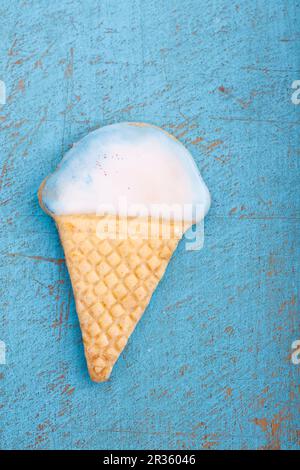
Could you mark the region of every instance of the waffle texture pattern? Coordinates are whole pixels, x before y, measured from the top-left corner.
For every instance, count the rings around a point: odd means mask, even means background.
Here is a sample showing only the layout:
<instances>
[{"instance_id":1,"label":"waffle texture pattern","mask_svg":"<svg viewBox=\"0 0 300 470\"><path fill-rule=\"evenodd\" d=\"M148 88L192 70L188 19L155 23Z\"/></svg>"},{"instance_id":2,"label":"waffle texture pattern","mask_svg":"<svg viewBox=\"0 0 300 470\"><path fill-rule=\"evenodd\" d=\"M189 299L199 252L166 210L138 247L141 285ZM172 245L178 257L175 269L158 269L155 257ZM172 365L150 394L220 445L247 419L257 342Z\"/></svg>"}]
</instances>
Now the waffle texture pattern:
<instances>
[{"instance_id":1,"label":"waffle texture pattern","mask_svg":"<svg viewBox=\"0 0 300 470\"><path fill-rule=\"evenodd\" d=\"M113 235L109 229L107 234L102 233L104 217L89 215L79 215L77 216L63 216L55 217L63 247L75 297L76 307L81 327L88 369L92 380L97 382L106 381L110 376L113 366L126 344L130 336L146 308L156 287L162 276L182 234L171 230L169 239L158 236L145 240L145 233L131 237L120 236L120 230L116 227ZM143 225L147 222L137 221ZM99 222L101 228L99 237Z\"/></svg>"}]
</instances>

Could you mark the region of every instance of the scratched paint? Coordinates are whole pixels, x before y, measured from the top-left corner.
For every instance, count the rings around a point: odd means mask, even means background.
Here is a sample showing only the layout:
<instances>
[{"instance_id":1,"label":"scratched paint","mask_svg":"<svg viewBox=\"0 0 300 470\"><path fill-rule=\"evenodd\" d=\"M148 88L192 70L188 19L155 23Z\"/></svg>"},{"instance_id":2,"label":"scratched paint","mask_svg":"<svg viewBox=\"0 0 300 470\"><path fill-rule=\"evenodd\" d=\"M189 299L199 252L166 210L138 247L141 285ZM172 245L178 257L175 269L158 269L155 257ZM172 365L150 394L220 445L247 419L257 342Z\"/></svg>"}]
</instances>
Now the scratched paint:
<instances>
[{"instance_id":1,"label":"scratched paint","mask_svg":"<svg viewBox=\"0 0 300 470\"><path fill-rule=\"evenodd\" d=\"M7 365L0 365L0 447L27 449L75 448L130 449L140 448L173 449L295 449L300 447L300 409L299 368L290 363L291 343L299 337L299 142L300 107L291 104L291 83L299 77L300 2L293 0L252 1L152 0L55 1L2 1L0 7L2 39L0 77L6 84L7 103L0 108L1 152L0 194L1 212L0 247L1 294L0 339L7 344ZM200 252L186 252L181 243L149 306L107 384L95 385L88 378L72 293L62 251L53 222L39 208L35 192L43 178L52 171L71 144L98 126L129 120L155 123L175 135L191 152L212 194L213 203L205 224L205 246Z\"/></svg>"}]
</instances>

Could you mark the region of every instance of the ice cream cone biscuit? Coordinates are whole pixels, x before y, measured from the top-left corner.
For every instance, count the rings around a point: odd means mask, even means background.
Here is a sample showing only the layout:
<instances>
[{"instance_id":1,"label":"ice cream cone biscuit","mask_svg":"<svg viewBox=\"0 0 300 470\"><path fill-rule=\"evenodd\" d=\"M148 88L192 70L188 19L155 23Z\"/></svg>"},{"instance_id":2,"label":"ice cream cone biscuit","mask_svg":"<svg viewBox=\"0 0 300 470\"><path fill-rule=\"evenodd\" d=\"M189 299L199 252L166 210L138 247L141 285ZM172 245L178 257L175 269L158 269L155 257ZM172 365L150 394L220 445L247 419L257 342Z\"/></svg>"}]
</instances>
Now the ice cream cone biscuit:
<instances>
[{"instance_id":1,"label":"ice cream cone biscuit","mask_svg":"<svg viewBox=\"0 0 300 470\"><path fill-rule=\"evenodd\" d=\"M82 140L66 155L58 169L43 182L39 191L39 200L42 208L54 218L59 232L72 285L83 338L86 359L91 379L97 382L107 381L114 365L150 301L152 295L164 273L168 263L183 233L196 220L166 216L166 210L158 217L156 209L147 211L147 216L132 207L134 202L142 203L149 209L152 200L164 203L166 198L181 203L188 201L195 207L194 197L197 189L206 205L203 212L209 208L209 194L203 181L195 168L190 155L178 141L172 139L159 129L145 125L125 123L103 128ZM150 152L157 152L160 159L158 171L154 174L146 160L140 161L143 156L147 156L147 145L154 144ZM127 213L116 208L117 195L129 195L131 205ZM160 192L155 177L167 188ZM107 201L112 202L109 210L100 210ZM173 168L169 161L172 154L169 149L173 149L174 157ZM170 181L169 170L171 174L175 181ZM118 174L122 168L122 179Z\"/></svg>"},{"instance_id":2,"label":"ice cream cone biscuit","mask_svg":"<svg viewBox=\"0 0 300 470\"><path fill-rule=\"evenodd\" d=\"M112 218L88 215L62 216L55 218L64 250L66 261L72 284L84 344L86 360L91 378L97 382L104 381L109 378L112 368L125 346L130 336L145 310L158 283L161 279L181 235L170 226L170 239L164 239L160 237L151 239L144 239L142 233L131 237L122 237L119 231L106 237L97 233L99 225L112 222ZM144 225L143 229L148 230L148 222L141 219L138 223ZM131 218L129 223L135 221Z\"/></svg>"}]
</instances>

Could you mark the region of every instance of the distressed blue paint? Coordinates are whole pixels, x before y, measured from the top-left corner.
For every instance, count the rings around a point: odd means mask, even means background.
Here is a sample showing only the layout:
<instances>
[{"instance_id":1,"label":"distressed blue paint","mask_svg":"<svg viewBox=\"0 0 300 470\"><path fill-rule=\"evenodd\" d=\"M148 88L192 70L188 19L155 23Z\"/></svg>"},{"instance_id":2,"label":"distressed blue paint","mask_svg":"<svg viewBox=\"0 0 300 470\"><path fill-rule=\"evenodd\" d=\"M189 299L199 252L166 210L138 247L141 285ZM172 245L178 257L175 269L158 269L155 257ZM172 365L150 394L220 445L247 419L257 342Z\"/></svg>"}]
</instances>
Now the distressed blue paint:
<instances>
[{"instance_id":1,"label":"distressed blue paint","mask_svg":"<svg viewBox=\"0 0 300 470\"><path fill-rule=\"evenodd\" d=\"M290 363L291 342L299 337L299 120L300 106L291 105L291 81L300 78L300 52L299 2L293 0L245 1L158 0L88 1L13 1L1 1L0 12L2 37L0 78L6 82L9 100L1 110L1 283L0 338L7 344L7 365L1 365L0 448L172 448L299 448L299 368ZM181 243L146 313L115 368L110 383L98 385L89 381L67 272L54 224L39 208L36 197L37 187L73 142L98 126L125 120L153 122L174 134L191 150L212 194L213 204L206 221L205 246L201 252L185 252Z\"/></svg>"}]
</instances>

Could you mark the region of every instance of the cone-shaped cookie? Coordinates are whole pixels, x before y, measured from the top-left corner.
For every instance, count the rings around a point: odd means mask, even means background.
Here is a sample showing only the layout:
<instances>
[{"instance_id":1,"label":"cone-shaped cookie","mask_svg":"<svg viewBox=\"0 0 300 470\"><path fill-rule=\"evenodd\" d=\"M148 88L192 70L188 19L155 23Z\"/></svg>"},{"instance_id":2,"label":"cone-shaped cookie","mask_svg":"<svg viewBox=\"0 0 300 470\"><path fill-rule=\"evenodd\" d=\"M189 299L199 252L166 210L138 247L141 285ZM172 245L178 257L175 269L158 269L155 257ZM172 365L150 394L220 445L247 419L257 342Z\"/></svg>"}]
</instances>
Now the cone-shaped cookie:
<instances>
[{"instance_id":1,"label":"cone-shaped cookie","mask_svg":"<svg viewBox=\"0 0 300 470\"><path fill-rule=\"evenodd\" d=\"M147 306L156 287L162 276L182 234L180 226L160 224L161 231L148 237L149 221L130 219L130 224L137 222L143 233L132 231L132 237L121 233L117 223L125 222L119 218L113 230L106 237L102 230L106 220L112 226L113 217L103 217L88 215L80 216L65 216L55 217L64 251L73 288L77 311L81 327L88 369L92 380L98 382L107 380L115 363Z\"/></svg>"},{"instance_id":2,"label":"cone-shaped cookie","mask_svg":"<svg viewBox=\"0 0 300 470\"><path fill-rule=\"evenodd\" d=\"M55 171L42 184L39 191L39 198L42 208L53 217L58 227L73 288L77 311L80 322L89 372L92 379L98 382L107 380L116 361L148 304L157 285L180 238L187 228L203 219L210 205L210 195L190 153L180 142L160 128L143 123L125 123L111 125L95 130L76 143L65 155Z\"/></svg>"}]
</instances>

